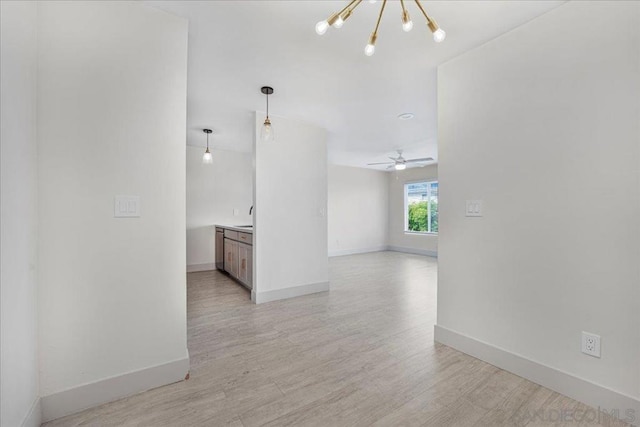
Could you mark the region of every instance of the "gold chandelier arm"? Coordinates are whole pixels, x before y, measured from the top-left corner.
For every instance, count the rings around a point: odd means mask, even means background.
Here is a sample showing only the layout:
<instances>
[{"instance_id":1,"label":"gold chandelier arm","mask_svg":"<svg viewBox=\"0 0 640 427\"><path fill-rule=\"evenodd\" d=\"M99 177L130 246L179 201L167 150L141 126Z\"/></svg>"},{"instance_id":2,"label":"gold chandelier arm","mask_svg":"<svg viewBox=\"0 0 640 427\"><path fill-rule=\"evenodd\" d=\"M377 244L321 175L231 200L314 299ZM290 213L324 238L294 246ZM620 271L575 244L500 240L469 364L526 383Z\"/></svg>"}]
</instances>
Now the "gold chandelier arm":
<instances>
[{"instance_id":1,"label":"gold chandelier arm","mask_svg":"<svg viewBox=\"0 0 640 427\"><path fill-rule=\"evenodd\" d=\"M439 30L439 27L435 20L430 17L426 12L419 1L420 0L415 0L415 1L422 13L425 17L426 18L429 29L434 33Z\"/></svg>"},{"instance_id":2,"label":"gold chandelier arm","mask_svg":"<svg viewBox=\"0 0 640 427\"><path fill-rule=\"evenodd\" d=\"M363 0L355 0L350 3L346 8L341 11L340 16L342 16L343 21L345 21L350 17L352 13L361 2ZM350 6L353 4L352 8Z\"/></svg>"},{"instance_id":3,"label":"gold chandelier arm","mask_svg":"<svg viewBox=\"0 0 640 427\"><path fill-rule=\"evenodd\" d=\"M358 3L354 6L354 10L356 6L362 1L360 0L352 0L348 5L341 10L338 14L341 15L355 3Z\"/></svg>"},{"instance_id":4,"label":"gold chandelier arm","mask_svg":"<svg viewBox=\"0 0 640 427\"><path fill-rule=\"evenodd\" d=\"M422 13L425 17L428 23L431 23L432 21L432 20L428 15L419 1L420 0L415 0L415 1Z\"/></svg>"},{"instance_id":5,"label":"gold chandelier arm","mask_svg":"<svg viewBox=\"0 0 640 427\"><path fill-rule=\"evenodd\" d=\"M386 4L387 0L383 0L383 1L378 18L376 24L373 34L377 35L377 33L381 20Z\"/></svg>"},{"instance_id":6,"label":"gold chandelier arm","mask_svg":"<svg viewBox=\"0 0 640 427\"><path fill-rule=\"evenodd\" d=\"M405 5L404 0L400 0L401 6L403 13L406 13L406 9Z\"/></svg>"},{"instance_id":7,"label":"gold chandelier arm","mask_svg":"<svg viewBox=\"0 0 640 427\"><path fill-rule=\"evenodd\" d=\"M361 0L351 0L347 6L346 6L338 12L335 13L330 16L327 20L331 26L333 23L339 17L348 9L355 3L360 3Z\"/></svg>"}]
</instances>

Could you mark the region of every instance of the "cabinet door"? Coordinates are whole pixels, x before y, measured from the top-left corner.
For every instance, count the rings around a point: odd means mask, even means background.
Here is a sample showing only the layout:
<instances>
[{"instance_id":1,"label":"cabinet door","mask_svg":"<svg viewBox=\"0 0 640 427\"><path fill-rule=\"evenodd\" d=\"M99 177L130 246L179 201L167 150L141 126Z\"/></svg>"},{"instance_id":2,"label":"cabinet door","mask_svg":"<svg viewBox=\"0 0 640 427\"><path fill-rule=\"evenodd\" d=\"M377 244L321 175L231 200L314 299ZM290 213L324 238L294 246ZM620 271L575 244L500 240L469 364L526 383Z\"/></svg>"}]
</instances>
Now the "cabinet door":
<instances>
[{"instance_id":1,"label":"cabinet door","mask_svg":"<svg viewBox=\"0 0 640 427\"><path fill-rule=\"evenodd\" d=\"M239 264L238 279L244 284L251 289L252 285L252 247L253 246L241 243L238 243L238 252Z\"/></svg>"},{"instance_id":2,"label":"cabinet door","mask_svg":"<svg viewBox=\"0 0 640 427\"><path fill-rule=\"evenodd\" d=\"M215 251L215 261L217 269L223 269L225 257L224 250L224 236L223 232L216 232Z\"/></svg>"},{"instance_id":3,"label":"cabinet door","mask_svg":"<svg viewBox=\"0 0 640 427\"><path fill-rule=\"evenodd\" d=\"M225 239L224 244L224 250L225 254L224 267L225 271L234 277L238 277L238 243L229 239Z\"/></svg>"}]
</instances>

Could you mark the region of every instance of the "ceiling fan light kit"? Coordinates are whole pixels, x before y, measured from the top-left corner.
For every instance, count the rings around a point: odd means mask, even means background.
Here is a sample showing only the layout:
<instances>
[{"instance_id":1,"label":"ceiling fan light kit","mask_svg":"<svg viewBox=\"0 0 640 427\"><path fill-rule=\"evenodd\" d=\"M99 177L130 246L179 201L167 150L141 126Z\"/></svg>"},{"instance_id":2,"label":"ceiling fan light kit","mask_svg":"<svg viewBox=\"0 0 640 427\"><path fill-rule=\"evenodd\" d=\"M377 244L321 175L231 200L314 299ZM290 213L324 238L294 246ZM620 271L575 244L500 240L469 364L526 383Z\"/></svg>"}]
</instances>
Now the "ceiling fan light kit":
<instances>
[{"instance_id":1,"label":"ceiling fan light kit","mask_svg":"<svg viewBox=\"0 0 640 427\"><path fill-rule=\"evenodd\" d=\"M423 163L434 161L434 159L430 157L422 158L409 159L405 159L402 155L403 150L397 150L398 157L388 157L393 161L389 162L384 162L368 163L367 166L388 165L386 170L394 169L398 171L406 169L408 165L424 166Z\"/></svg>"},{"instance_id":2,"label":"ceiling fan light kit","mask_svg":"<svg viewBox=\"0 0 640 427\"><path fill-rule=\"evenodd\" d=\"M341 28L344 23L352 14L356 7L360 4L362 0L352 0L347 6L340 11L333 14L326 20L318 22L315 28L318 35L324 35L329 27ZM446 33L440 28L435 20L427 14L419 0L414 0L427 22L428 27L432 33L435 42L442 42L446 37ZM364 50L365 56L372 56L375 52L375 46L378 30L385 7L388 0L383 0L374 30L369 37L369 41ZM411 31L413 27L413 23L405 6L404 0L400 0L401 8L402 11L401 16L402 27L405 32ZM375 3L375 0L371 1L369 3Z\"/></svg>"}]
</instances>

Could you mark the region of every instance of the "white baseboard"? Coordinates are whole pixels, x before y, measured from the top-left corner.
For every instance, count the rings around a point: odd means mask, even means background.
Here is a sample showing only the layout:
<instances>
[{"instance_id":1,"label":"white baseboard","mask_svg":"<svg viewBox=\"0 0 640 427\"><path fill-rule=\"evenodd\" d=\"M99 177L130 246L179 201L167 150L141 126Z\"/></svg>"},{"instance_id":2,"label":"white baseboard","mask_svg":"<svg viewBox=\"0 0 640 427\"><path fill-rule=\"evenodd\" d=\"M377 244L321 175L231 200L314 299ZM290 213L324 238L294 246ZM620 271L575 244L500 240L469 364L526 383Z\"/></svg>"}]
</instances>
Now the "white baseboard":
<instances>
[{"instance_id":1,"label":"white baseboard","mask_svg":"<svg viewBox=\"0 0 640 427\"><path fill-rule=\"evenodd\" d=\"M385 251L388 250L388 246L384 245L383 246L369 247L371 248L350 249L329 251L328 256L331 257L343 256L350 255L366 253Z\"/></svg>"},{"instance_id":2,"label":"white baseboard","mask_svg":"<svg viewBox=\"0 0 640 427\"><path fill-rule=\"evenodd\" d=\"M42 421L48 421L63 417L93 407L144 391L184 380L189 371L189 359L187 351L187 357L159 365L94 382L42 397Z\"/></svg>"},{"instance_id":3,"label":"white baseboard","mask_svg":"<svg viewBox=\"0 0 640 427\"><path fill-rule=\"evenodd\" d=\"M22 423L20 427L40 427L42 420L41 398L37 398L33 403L30 409Z\"/></svg>"},{"instance_id":4,"label":"white baseboard","mask_svg":"<svg viewBox=\"0 0 640 427\"><path fill-rule=\"evenodd\" d=\"M251 298L254 303L259 304L279 300L291 298L321 292L329 291L329 282L321 282L319 283L315 283L268 291L260 292L256 292L252 290Z\"/></svg>"},{"instance_id":5,"label":"white baseboard","mask_svg":"<svg viewBox=\"0 0 640 427\"><path fill-rule=\"evenodd\" d=\"M196 272L207 271L216 270L216 266L215 263L205 263L203 264L199 264L187 265L187 273Z\"/></svg>"},{"instance_id":6,"label":"white baseboard","mask_svg":"<svg viewBox=\"0 0 640 427\"><path fill-rule=\"evenodd\" d=\"M434 251L414 248L394 246L390 245L387 250L392 251L406 253L414 254L433 257L437 258L438 254L437 251Z\"/></svg>"},{"instance_id":7,"label":"white baseboard","mask_svg":"<svg viewBox=\"0 0 640 427\"><path fill-rule=\"evenodd\" d=\"M618 417L624 420L630 415L634 416L633 420L629 418L625 421L633 423L640 423L640 400L565 372L531 360L527 358L438 325L434 325L435 341L441 343L517 375L588 405L608 412L617 411Z\"/></svg>"}]
</instances>

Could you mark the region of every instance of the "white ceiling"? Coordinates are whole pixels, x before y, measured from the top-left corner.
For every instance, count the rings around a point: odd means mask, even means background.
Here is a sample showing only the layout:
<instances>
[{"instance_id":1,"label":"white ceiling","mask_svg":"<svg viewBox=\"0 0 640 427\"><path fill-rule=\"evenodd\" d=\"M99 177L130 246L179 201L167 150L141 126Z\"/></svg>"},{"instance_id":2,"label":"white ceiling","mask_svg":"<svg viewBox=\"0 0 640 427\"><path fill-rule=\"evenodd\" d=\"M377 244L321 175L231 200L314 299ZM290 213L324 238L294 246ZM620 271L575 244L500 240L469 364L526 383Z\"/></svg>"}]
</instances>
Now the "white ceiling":
<instances>
[{"instance_id":1,"label":"white ceiling","mask_svg":"<svg viewBox=\"0 0 640 427\"><path fill-rule=\"evenodd\" d=\"M414 23L414 29L408 33L401 31L401 4L394 0L388 2L380 27L375 56L366 57L363 52L382 2L372 4L364 0L341 29L330 28L323 37L315 34L315 24L346 5L346 1L145 1L151 5L189 19L188 100L188 145L205 146L204 128L213 128L212 148L250 152L252 144L252 112L265 110L265 99L259 88L267 84L275 88L275 93L270 98L270 114L306 121L327 129L330 163L364 167L370 162L384 161L400 147L405 158L430 157L437 158L436 66L486 42L562 4L565 1L435 1L421 0L424 7L448 34L444 43L435 43L415 3L410 0L405 2ZM403 121L396 117L405 112L415 113L415 119Z\"/></svg>"}]
</instances>

